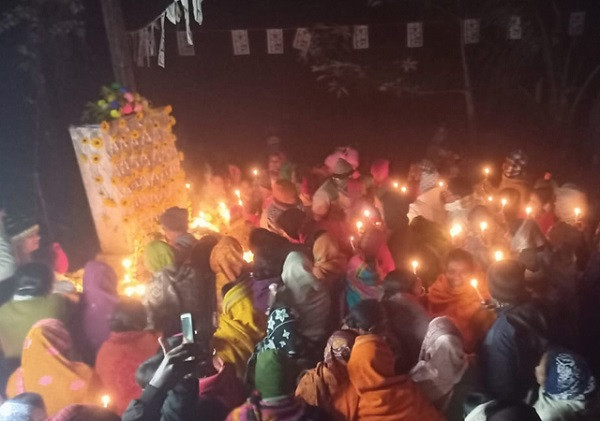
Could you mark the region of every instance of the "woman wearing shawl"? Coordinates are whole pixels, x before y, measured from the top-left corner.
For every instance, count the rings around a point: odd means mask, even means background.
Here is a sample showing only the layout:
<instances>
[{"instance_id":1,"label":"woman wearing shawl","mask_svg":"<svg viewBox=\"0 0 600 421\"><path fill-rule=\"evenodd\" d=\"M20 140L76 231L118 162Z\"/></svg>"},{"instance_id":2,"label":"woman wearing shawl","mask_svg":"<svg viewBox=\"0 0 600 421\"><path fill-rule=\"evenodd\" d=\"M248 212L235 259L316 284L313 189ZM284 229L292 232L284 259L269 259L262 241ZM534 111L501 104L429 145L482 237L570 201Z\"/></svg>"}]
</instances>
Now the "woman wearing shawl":
<instances>
[{"instance_id":1,"label":"woman wearing shawl","mask_svg":"<svg viewBox=\"0 0 600 421\"><path fill-rule=\"evenodd\" d=\"M341 251L338 244L329 233L324 232L315 239L313 247L313 255L314 259L313 274L318 280L330 284L340 281L344 274L347 266L347 258Z\"/></svg>"},{"instance_id":2,"label":"woman wearing shawl","mask_svg":"<svg viewBox=\"0 0 600 421\"><path fill-rule=\"evenodd\" d=\"M449 317L459 330L463 338L465 351L469 353L475 352L478 344L483 338L495 320L494 314L483 307L481 298L490 299L485 283L480 279L476 290L470 283L475 274L475 264L471 254L461 249L454 249L447 256L445 273L440 275L428 290L428 310L432 317L445 316Z\"/></svg>"},{"instance_id":3,"label":"woman wearing shawl","mask_svg":"<svg viewBox=\"0 0 600 421\"><path fill-rule=\"evenodd\" d=\"M583 358L569 351L553 348L543 355L539 364L536 368L536 378L540 386L537 400L533 405L542 421L573 421L583 419L597 419L600 415L598 411L597 392L597 387L595 379L591 372L589 367Z\"/></svg>"},{"instance_id":4,"label":"woman wearing shawl","mask_svg":"<svg viewBox=\"0 0 600 421\"><path fill-rule=\"evenodd\" d=\"M467 357L464 352L460 333L448 317L438 317L431 321L421 348L420 359L410 373L411 378L420 388L428 399L441 411L446 411L452 397L454 388L461 380L468 367Z\"/></svg>"},{"instance_id":5,"label":"woman wearing shawl","mask_svg":"<svg viewBox=\"0 0 600 421\"><path fill-rule=\"evenodd\" d=\"M347 365L357 334L349 330L342 330L333 333L327 343L324 353L324 362L319 362L315 368L306 372L301 378L295 392L296 397L300 398L308 404L321 408L334 420L351 420L355 419L358 406L358 397L348 378Z\"/></svg>"},{"instance_id":6,"label":"woman wearing shawl","mask_svg":"<svg viewBox=\"0 0 600 421\"><path fill-rule=\"evenodd\" d=\"M233 410L227 417L227 421L284 421L288 420L303 421L316 421L329 419L317 408L308 405L301 400L294 397L295 373L286 354L281 351L272 349L262 351L257 355L255 374L255 384L257 395L252 396L247 403Z\"/></svg>"},{"instance_id":7,"label":"woman wearing shawl","mask_svg":"<svg viewBox=\"0 0 600 421\"><path fill-rule=\"evenodd\" d=\"M223 311L220 316L218 327L213 337L213 345L218 356L226 363L235 364L237 374L241 379L244 375L247 362L253 351L256 344L264 337L266 324L264 315L254 309L252 291L249 280L244 280L235 284L225 295L223 302Z\"/></svg>"},{"instance_id":8,"label":"woman wearing shawl","mask_svg":"<svg viewBox=\"0 0 600 421\"><path fill-rule=\"evenodd\" d=\"M73 350L71 337L62 322L55 319L46 319L39 322L31 329L24 342L21 366L9 379L6 392L9 399L23 392L34 392L42 396L46 405L48 415L52 416L65 407L71 404L98 404L102 395L101 384L100 380L92 368L83 363L73 361L69 358Z\"/></svg>"},{"instance_id":9,"label":"woman wearing shawl","mask_svg":"<svg viewBox=\"0 0 600 421\"><path fill-rule=\"evenodd\" d=\"M80 318L82 330L81 335L83 342L83 349L90 353L89 357L86 361L93 362L96 354L101 345L108 337L110 333L109 323L109 319L119 299L117 295L117 286L118 282L116 274L111 267L104 263L96 261L91 261L86 264L84 268L83 283L83 291L80 303Z\"/></svg>"},{"instance_id":10,"label":"woman wearing shawl","mask_svg":"<svg viewBox=\"0 0 600 421\"><path fill-rule=\"evenodd\" d=\"M243 254L243 249L239 242L233 237L226 236L221 238L213 249L210 258L210 266L212 270L216 275L216 291L218 310L220 311L222 307L222 289L227 283L235 281L241 273L244 265Z\"/></svg>"},{"instance_id":11,"label":"woman wearing shawl","mask_svg":"<svg viewBox=\"0 0 600 421\"><path fill-rule=\"evenodd\" d=\"M419 421L423 420L432 421L440 421L444 419L427 400L418 387L407 375L396 375L394 371L394 358L388 345L381 336L372 334L357 336L348 364L348 370L349 378L359 397L357 419L367 421Z\"/></svg>"},{"instance_id":12,"label":"woman wearing shawl","mask_svg":"<svg viewBox=\"0 0 600 421\"><path fill-rule=\"evenodd\" d=\"M158 347L158 333L144 330L146 323L146 313L143 305L136 301L124 301L117 304L111 316L109 325L111 332L109 337L101 346L97 356L95 368L104 386L112 398L111 406L116 413L123 414L130 401L140 396L142 390L135 381L135 374L139 365L155 354Z\"/></svg>"}]
</instances>

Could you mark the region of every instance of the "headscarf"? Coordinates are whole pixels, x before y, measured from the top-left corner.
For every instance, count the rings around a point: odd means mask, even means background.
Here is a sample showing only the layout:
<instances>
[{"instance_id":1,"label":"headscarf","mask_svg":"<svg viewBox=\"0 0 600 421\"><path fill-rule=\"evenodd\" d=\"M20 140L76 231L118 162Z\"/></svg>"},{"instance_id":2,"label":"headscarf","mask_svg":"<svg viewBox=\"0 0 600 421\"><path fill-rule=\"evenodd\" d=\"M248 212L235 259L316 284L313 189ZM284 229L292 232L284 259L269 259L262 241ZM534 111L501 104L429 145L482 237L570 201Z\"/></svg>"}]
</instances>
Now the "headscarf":
<instances>
[{"instance_id":1,"label":"headscarf","mask_svg":"<svg viewBox=\"0 0 600 421\"><path fill-rule=\"evenodd\" d=\"M239 377L243 377L246 368L246 364L256 345L265 334L265 317L253 308L253 295L249 280L236 283L227 293L223 300L223 310L220 316L218 328L213 336L213 345L219 357L226 363L234 364Z\"/></svg>"},{"instance_id":2,"label":"headscarf","mask_svg":"<svg viewBox=\"0 0 600 421\"><path fill-rule=\"evenodd\" d=\"M171 247L167 243L156 240L147 244L144 251L144 260L146 268L152 273L157 272L165 268L173 265L175 261L174 253Z\"/></svg>"},{"instance_id":3,"label":"headscarf","mask_svg":"<svg viewBox=\"0 0 600 421\"><path fill-rule=\"evenodd\" d=\"M297 318L293 311L287 307L281 307L272 310L268 316L267 325L266 336L257 346L256 351L259 352L263 350L274 349L281 350L291 357L297 354Z\"/></svg>"},{"instance_id":4,"label":"headscarf","mask_svg":"<svg viewBox=\"0 0 600 421\"><path fill-rule=\"evenodd\" d=\"M346 281L346 300L349 307L352 308L359 302L366 299L373 299L380 300L383 295L382 279L376 267L370 265L358 254L351 258L347 268Z\"/></svg>"},{"instance_id":5,"label":"headscarf","mask_svg":"<svg viewBox=\"0 0 600 421\"><path fill-rule=\"evenodd\" d=\"M34 392L39 394L44 398L49 416L53 416L61 409L71 404L99 404L101 394L101 384L93 369L86 364L69 360L67 356L72 350L72 343L71 338L63 323L55 319L45 319L34 325L25 339L22 356L21 367L10 377L7 387L7 397L13 397L24 392Z\"/></svg>"},{"instance_id":6,"label":"headscarf","mask_svg":"<svg viewBox=\"0 0 600 421\"><path fill-rule=\"evenodd\" d=\"M260 352L257 357L255 372L255 386L262 399L268 399L290 395L293 391L294 381L293 371L286 362L289 357L284 353L277 350L271 349Z\"/></svg>"},{"instance_id":7,"label":"headscarf","mask_svg":"<svg viewBox=\"0 0 600 421\"><path fill-rule=\"evenodd\" d=\"M95 354L103 343L109 336L109 320L114 308L119 300L117 293L117 286L118 282L117 277L113 269L106 264L98 261L91 261L86 264L84 268L83 283L83 291L81 301L81 319L83 331L82 333L86 340L87 347Z\"/></svg>"},{"instance_id":8,"label":"headscarf","mask_svg":"<svg viewBox=\"0 0 600 421\"><path fill-rule=\"evenodd\" d=\"M419 165L421 172L419 187L419 194L422 194L430 190L435 187L438 181L439 175L434 163L429 160L423 160Z\"/></svg>"},{"instance_id":9,"label":"headscarf","mask_svg":"<svg viewBox=\"0 0 600 421\"><path fill-rule=\"evenodd\" d=\"M317 364L316 368L308 371L302 376L296 389L296 395L308 404L322 408L335 420L355 419L358 403L358 396L349 381L346 367L357 335L354 331L346 330L341 330L333 333L327 343L324 353L324 361Z\"/></svg>"},{"instance_id":10,"label":"headscarf","mask_svg":"<svg viewBox=\"0 0 600 421\"><path fill-rule=\"evenodd\" d=\"M422 420L435 421L444 419L429 402L408 376L394 374L394 357L383 337L377 335L369 334L357 337L348 364L348 370L349 378L359 397L359 402L357 419L371 420L418 421Z\"/></svg>"},{"instance_id":11,"label":"headscarf","mask_svg":"<svg viewBox=\"0 0 600 421\"><path fill-rule=\"evenodd\" d=\"M341 252L337 243L328 233L324 233L317 238L313 246L313 254L314 260L313 273L316 278L321 281L331 282L338 281L343 277L347 264L347 257Z\"/></svg>"},{"instance_id":12,"label":"headscarf","mask_svg":"<svg viewBox=\"0 0 600 421\"><path fill-rule=\"evenodd\" d=\"M421 389L427 398L436 405L438 409L442 410L445 402L439 400L449 397L454 387L461 379L468 367L468 362L464 352L460 333L448 317L437 317L430 322L428 331L422 345L418 363L410 372L411 378Z\"/></svg>"},{"instance_id":13,"label":"headscarf","mask_svg":"<svg viewBox=\"0 0 600 421\"><path fill-rule=\"evenodd\" d=\"M135 374L138 367L145 361L156 354L159 333L147 331L131 331L127 332L112 332L109 337L100 347L96 360L95 369L112 399L111 406L116 413L123 414L130 401L139 397L142 391L135 381Z\"/></svg>"},{"instance_id":14,"label":"headscarf","mask_svg":"<svg viewBox=\"0 0 600 421\"><path fill-rule=\"evenodd\" d=\"M96 406L88 405L71 405L61 410L57 415L48 419L48 421L119 421L120 417L111 411L111 410Z\"/></svg>"},{"instance_id":15,"label":"headscarf","mask_svg":"<svg viewBox=\"0 0 600 421\"><path fill-rule=\"evenodd\" d=\"M596 390L596 381L586 361L578 355L570 352L554 348L547 353L546 380L544 387L545 393L558 400L584 400L591 393Z\"/></svg>"},{"instance_id":16,"label":"headscarf","mask_svg":"<svg viewBox=\"0 0 600 421\"><path fill-rule=\"evenodd\" d=\"M474 352L479 342L485 335L495 320L495 314L483 308L480 297L477 292L470 284L466 283L459 289L452 289L445 275L441 274L429 289L427 297L429 314L433 317L444 316L449 317L461 333L464 343L465 352ZM485 300L490 298L486 283L480 280L478 286L479 292Z\"/></svg>"},{"instance_id":17,"label":"headscarf","mask_svg":"<svg viewBox=\"0 0 600 421\"><path fill-rule=\"evenodd\" d=\"M216 292L218 307L221 308L222 296L222 289L226 284L235 280L241 273L244 265L243 254L243 249L239 242L233 237L226 236L221 238L217 244L213 248L210 258L210 265L212 270L216 275Z\"/></svg>"},{"instance_id":18,"label":"headscarf","mask_svg":"<svg viewBox=\"0 0 600 421\"><path fill-rule=\"evenodd\" d=\"M521 175L528 162L528 156L520 149L511 152L506 158L503 167L503 174L508 178L513 178L517 177Z\"/></svg>"}]
</instances>

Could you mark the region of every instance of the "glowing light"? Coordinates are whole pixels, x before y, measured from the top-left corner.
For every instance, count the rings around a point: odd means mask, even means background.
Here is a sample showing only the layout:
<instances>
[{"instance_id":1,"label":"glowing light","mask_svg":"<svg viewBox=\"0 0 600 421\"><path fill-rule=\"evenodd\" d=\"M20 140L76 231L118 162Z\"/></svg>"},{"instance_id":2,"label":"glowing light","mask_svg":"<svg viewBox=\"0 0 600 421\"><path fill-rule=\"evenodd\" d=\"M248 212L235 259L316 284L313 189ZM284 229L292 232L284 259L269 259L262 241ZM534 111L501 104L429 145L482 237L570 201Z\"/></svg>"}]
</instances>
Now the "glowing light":
<instances>
[{"instance_id":1,"label":"glowing light","mask_svg":"<svg viewBox=\"0 0 600 421\"><path fill-rule=\"evenodd\" d=\"M451 227L450 232L451 237L453 238L461 234L463 230L462 226L461 225L457 223L458 224L455 224Z\"/></svg>"},{"instance_id":2,"label":"glowing light","mask_svg":"<svg viewBox=\"0 0 600 421\"><path fill-rule=\"evenodd\" d=\"M379 227L383 224L379 221L376 221L375 224L375 226Z\"/></svg>"},{"instance_id":3,"label":"glowing light","mask_svg":"<svg viewBox=\"0 0 600 421\"><path fill-rule=\"evenodd\" d=\"M404 193L408 192L407 191L407 187L406 186L402 186L401 188L401 192Z\"/></svg>"},{"instance_id":4,"label":"glowing light","mask_svg":"<svg viewBox=\"0 0 600 421\"><path fill-rule=\"evenodd\" d=\"M577 208L574 208L574 213L577 218L581 215L582 212L580 208L579 207L575 207Z\"/></svg>"},{"instance_id":5,"label":"glowing light","mask_svg":"<svg viewBox=\"0 0 600 421\"><path fill-rule=\"evenodd\" d=\"M127 273L128 274L125 274L123 279L123 283L130 283L131 281L131 275Z\"/></svg>"},{"instance_id":6,"label":"glowing light","mask_svg":"<svg viewBox=\"0 0 600 421\"><path fill-rule=\"evenodd\" d=\"M129 297L132 297L135 292L135 287L131 286L127 287L126 287L124 291L125 295Z\"/></svg>"},{"instance_id":7,"label":"glowing light","mask_svg":"<svg viewBox=\"0 0 600 421\"><path fill-rule=\"evenodd\" d=\"M393 187L397 189L399 188L399 183L397 182L393 182Z\"/></svg>"},{"instance_id":8,"label":"glowing light","mask_svg":"<svg viewBox=\"0 0 600 421\"><path fill-rule=\"evenodd\" d=\"M186 189L189 189L187 190L191 189L191 184L190 183L186 183L185 185Z\"/></svg>"},{"instance_id":9,"label":"glowing light","mask_svg":"<svg viewBox=\"0 0 600 421\"><path fill-rule=\"evenodd\" d=\"M488 177L490 175L491 171L489 167L485 167L483 171L486 177Z\"/></svg>"},{"instance_id":10,"label":"glowing light","mask_svg":"<svg viewBox=\"0 0 600 421\"><path fill-rule=\"evenodd\" d=\"M416 260L412 260L411 263L411 265L413 269L413 273L416 274L417 274L417 269L419 266L419 262Z\"/></svg>"},{"instance_id":11,"label":"glowing light","mask_svg":"<svg viewBox=\"0 0 600 421\"><path fill-rule=\"evenodd\" d=\"M532 212L532 208L531 206L527 206L525 210L525 212L528 217L531 216Z\"/></svg>"},{"instance_id":12,"label":"glowing light","mask_svg":"<svg viewBox=\"0 0 600 421\"><path fill-rule=\"evenodd\" d=\"M256 177L259 175L259 170L255 168L252 171L253 176Z\"/></svg>"},{"instance_id":13,"label":"glowing light","mask_svg":"<svg viewBox=\"0 0 600 421\"><path fill-rule=\"evenodd\" d=\"M193 219L191 224L191 228L193 229L202 228L207 229L213 231L219 232L219 228L209 221L213 218L209 215L204 213L205 212L200 212L198 217Z\"/></svg>"},{"instance_id":14,"label":"glowing light","mask_svg":"<svg viewBox=\"0 0 600 421\"><path fill-rule=\"evenodd\" d=\"M109 395L104 395L101 397L101 401L104 408L108 408L109 405L111 401L111 399Z\"/></svg>"},{"instance_id":15,"label":"glowing light","mask_svg":"<svg viewBox=\"0 0 600 421\"><path fill-rule=\"evenodd\" d=\"M127 270L129 270L131 268L132 264L132 260L128 258L126 258L122 260L122 266Z\"/></svg>"},{"instance_id":16,"label":"glowing light","mask_svg":"<svg viewBox=\"0 0 600 421\"><path fill-rule=\"evenodd\" d=\"M253 251L247 251L243 253L243 260L247 262L248 263L252 263L254 259L254 254L251 252Z\"/></svg>"},{"instance_id":17,"label":"glowing light","mask_svg":"<svg viewBox=\"0 0 600 421\"><path fill-rule=\"evenodd\" d=\"M493 202L493 196L489 195L491 196L488 196L488 202Z\"/></svg>"},{"instance_id":18,"label":"glowing light","mask_svg":"<svg viewBox=\"0 0 600 421\"><path fill-rule=\"evenodd\" d=\"M501 204L503 208L507 205L508 201L506 198L502 198L501 200Z\"/></svg>"},{"instance_id":19,"label":"glowing light","mask_svg":"<svg viewBox=\"0 0 600 421\"><path fill-rule=\"evenodd\" d=\"M371 214L370 210L366 209L365 209L363 213L364 216L368 218L370 218Z\"/></svg>"},{"instance_id":20,"label":"glowing light","mask_svg":"<svg viewBox=\"0 0 600 421\"><path fill-rule=\"evenodd\" d=\"M486 231L488 228L488 223L486 221L482 221L480 224L480 228L482 232Z\"/></svg>"},{"instance_id":21,"label":"glowing light","mask_svg":"<svg viewBox=\"0 0 600 421\"><path fill-rule=\"evenodd\" d=\"M438 184L438 186L443 188L445 184L444 181L439 181Z\"/></svg>"},{"instance_id":22,"label":"glowing light","mask_svg":"<svg viewBox=\"0 0 600 421\"><path fill-rule=\"evenodd\" d=\"M359 231L364 227L364 223L361 221L357 221L356 223L356 227Z\"/></svg>"},{"instance_id":23,"label":"glowing light","mask_svg":"<svg viewBox=\"0 0 600 421\"><path fill-rule=\"evenodd\" d=\"M225 220L228 225L232 217L231 216L230 211L226 205L225 202L219 202L218 205L218 211L222 219Z\"/></svg>"},{"instance_id":24,"label":"glowing light","mask_svg":"<svg viewBox=\"0 0 600 421\"><path fill-rule=\"evenodd\" d=\"M145 285L140 284L135 287L135 292L138 296L142 296L145 295L146 289Z\"/></svg>"},{"instance_id":25,"label":"glowing light","mask_svg":"<svg viewBox=\"0 0 600 421\"><path fill-rule=\"evenodd\" d=\"M504 253L502 251L498 250L494 252L494 257L496 261L500 261L504 259Z\"/></svg>"},{"instance_id":26,"label":"glowing light","mask_svg":"<svg viewBox=\"0 0 600 421\"><path fill-rule=\"evenodd\" d=\"M234 192L235 196L239 199L241 199L241 191L238 189L237 188Z\"/></svg>"},{"instance_id":27,"label":"glowing light","mask_svg":"<svg viewBox=\"0 0 600 421\"><path fill-rule=\"evenodd\" d=\"M481 300L479 301L484 301L484 299L480 292L478 288L478 283L477 279L473 278L470 282L471 286L474 288L477 293L478 297Z\"/></svg>"}]
</instances>

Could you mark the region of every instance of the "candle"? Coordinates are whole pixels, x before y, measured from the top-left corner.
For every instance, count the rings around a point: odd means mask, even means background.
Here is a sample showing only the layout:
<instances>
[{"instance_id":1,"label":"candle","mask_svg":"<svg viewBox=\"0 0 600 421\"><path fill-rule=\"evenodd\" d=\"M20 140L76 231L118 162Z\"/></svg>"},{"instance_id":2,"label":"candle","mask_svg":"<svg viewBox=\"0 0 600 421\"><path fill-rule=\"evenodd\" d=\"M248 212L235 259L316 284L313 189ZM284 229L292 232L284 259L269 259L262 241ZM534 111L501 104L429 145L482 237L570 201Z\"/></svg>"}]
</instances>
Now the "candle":
<instances>
[{"instance_id":1,"label":"candle","mask_svg":"<svg viewBox=\"0 0 600 421\"><path fill-rule=\"evenodd\" d=\"M135 287L135 293L139 296L141 296L145 295L146 289L145 285L141 284Z\"/></svg>"},{"instance_id":2,"label":"candle","mask_svg":"<svg viewBox=\"0 0 600 421\"><path fill-rule=\"evenodd\" d=\"M135 292L135 287L131 286L125 288L124 292L127 297L132 297Z\"/></svg>"},{"instance_id":3,"label":"candle","mask_svg":"<svg viewBox=\"0 0 600 421\"><path fill-rule=\"evenodd\" d=\"M461 234L463 229L461 225L457 223L458 224L455 224L451 227L450 232L451 237L453 238Z\"/></svg>"},{"instance_id":4,"label":"candle","mask_svg":"<svg viewBox=\"0 0 600 421\"><path fill-rule=\"evenodd\" d=\"M443 188L445 184L444 181L439 181L438 184L438 186Z\"/></svg>"},{"instance_id":5,"label":"candle","mask_svg":"<svg viewBox=\"0 0 600 421\"><path fill-rule=\"evenodd\" d=\"M525 210L527 217L530 217L532 213L532 208L531 206L527 206Z\"/></svg>"},{"instance_id":6,"label":"candle","mask_svg":"<svg viewBox=\"0 0 600 421\"><path fill-rule=\"evenodd\" d=\"M480 224L480 228L482 232L482 233L486 231L488 228L488 223L486 221L482 221Z\"/></svg>"},{"instance_id":7,"label":"candle","mask_svg":"<svg viewBox=\"0 0 600 421\"><path fill-rule=\"evenodd\" d=\"M579 207L575 207L574 210L575 218L575 222L578 223L579 221L580 216L582 212L580 208Z\"/></svg>"},{"instance_id":8,"label":"candle","mask_svg":"<svg viewBox=\"0 0 600 421\"><path fill-rule=\"evenodd\" d=\"M485 179L487 179L490 174L491 171L489 167L485 167L483 171L485 176Z\"/></svg>"},{"instance_id":9,"label":"candle","mask_svg":"<svg viewBox=\"0 0 600 421\"><path fill-rule=\"evenodd\" d=\"M360 220L356 222L356 227L358 231L361 231L364 225L362 221L361 222Z\"/></svg>"},{"instance_id":10,"label":"candle","mask_svg":"<svg viewBox=\"0 0 600 421\"><path fill-rule=\"evenodd\" d=\"M123 282L126 283L130 283L131 281L131 275L127 273L124 275Z\"/></svg>"},{"instance_id":11,"label":"candle","mask_svg":"<svg viewBox=\"0 0 600 421\"><path fill-rule=\"evenodd\" d=\"M354 252L355 248L354 241L354 236L351 236L349 237L351 246Z\"/></svg>"},{"instance_id":12,"label":"candle","mask_svg":"<svg viewBox=\"0 0 600 421\"><path fill-rule=\"evenodd\" d=\"M186 183L185 185L186 189L189 189L187 190L191 189L191 184L190 183Z\"/></svg>"},{"instance_id":13,"label":"candle","mask_svg":"<svg viewBox=\"0 0 600 421\"><path fill-rule=\"evenodd\" d=\"M401 192L404 193L408 192L407 191L407 187L406 186L402 186L401 188Z\"/></svg>"},{"instance_id":14,"label":"candle","mask_svg":"<svg viewBox=\"0 0 600 421\"><path fill-rule=\"evenodd\" d=\"M104 408L108 408L108 407L110 403L111 399L109 395L104 395L101 397L101 401Z\"/></svg>"},{"instance_id":15,"label":"candle","mask_svg":"<svg viewBox=\"0 0 600 421\"><path fill-rule=\"evenodd\" d=\"M419 265L419 262L417 260L413 260L411 263L411 265L413 269L413 272L416 276L417 272L417 269Z\"/></svg>"},{"instance_id":16,"label":"candle","mask_svg":"<svg viewBox=\"0 0 600 421\"><path fill-rule=\"evenodd\" d=\"M478 283L477 279L473 278L470 282L471 286L474 288L477 293L478 296L481 301L485 301L483 297L478 289Z\"/></svg>"},{"instance_id":17,"label":"candle","mask_svg":"<svg viewBox=\"0 0 600 421\"><path fill-rule=\"evenodd\" d=\"M247 251L243 253L243 260L247 262L248 263L252 263L254 258L252 251Z\"/></svg>"},{"instance_id":18,"label":"candle","mask_svg":"<svg viewBox=\"0 0 600 421\"><path fill-rule=\"evenodd\" d=\"M488 202L491 202L489 203L493 202L493 196L489 195L491 196L488 196Z\"/></svg>"},{"instance_id":19,"label":"candle","mask_svg":"<svg viewBox=\"0 0 600 421\"><path fill-rule=\"evenodd\" d=\"M258 176L259 172L259 170L255 168L252 171L253 176L256 177Z\"/></svg>"},{"instance_id":20,"label":"candle","mask_svg":"<svg viewBox=\"0 0 600 421\"><path fill-rule=\"evenodd\" d=\"M494 252L494 257L496 261L500 261L504 259L504 253L502 251L498 250Z\"/></svg>"},{"instance_id":21,"label":"candle","mask_svg":"<svg viewBox=\"0 0 600 421\"><path fill-rule=\"evenodd\" d=\"M399 183L397 182L393 182L393 187L397 189L399 188Z\"/></svg>"},{"instance_id":22,"label":"candle","mask_svg":"<svg viewBox=\"0 0 600 421\"><path fill-rule=\"evenodd\" d=\"M241 198L241 191L238 189L237 188L234 192L235 196L239 199Z\"/></svg>"},{"instance_id":23,"label":"candle","mask_svg":"<svg viewBox=\"0 0 600 421\"><path fill-rule=\"evenodd\" d=\"M506 198L502 198L501 200L501 204L503 208L507 205L508 201Z\"/></svg>"},{"instance_id":24,"label":"candle","mask_svg":"<svg viewBox=\"0 0 600 421\"><path fill-rule=\"evenodd\" d=\"M127 258L126 258L122 260L122 266L127 270L131 269L132 263L131 259Z\"/></svg>"},{"instance_id":25,"label":"candle","mask_svg":"<svg viewBox=\"0 0 600 421\"><path fill-rule=\"evenodd\" d=\"M371 214L370 210L366 209L365 209L363 213L366 218L370 218Z\"/></svg>"}]
</instances>

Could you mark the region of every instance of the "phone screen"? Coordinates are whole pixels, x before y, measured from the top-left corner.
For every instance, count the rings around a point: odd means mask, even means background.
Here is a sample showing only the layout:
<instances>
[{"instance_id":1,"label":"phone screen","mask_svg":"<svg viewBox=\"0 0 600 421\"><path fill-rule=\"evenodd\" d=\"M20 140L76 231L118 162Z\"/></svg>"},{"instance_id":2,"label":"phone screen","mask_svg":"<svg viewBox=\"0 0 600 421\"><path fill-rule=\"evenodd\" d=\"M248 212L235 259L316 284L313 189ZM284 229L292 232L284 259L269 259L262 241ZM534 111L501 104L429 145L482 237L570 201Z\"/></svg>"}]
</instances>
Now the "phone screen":
<instances>
[{"instance_id":1,"label":"phone screen","mask_svg":"<svg viewBox=\"0 0 600 421\"><path fill-rule=\"evenodd\" d=\"M191 343L195 343L195 334L194 325L191 313L185 313L180 316L181 321L181 325L183 337L184 342Z\"/></svg>"}]
</instances>

